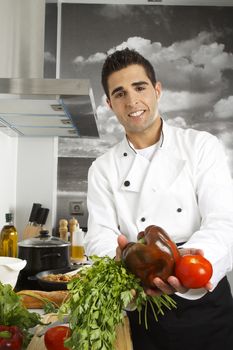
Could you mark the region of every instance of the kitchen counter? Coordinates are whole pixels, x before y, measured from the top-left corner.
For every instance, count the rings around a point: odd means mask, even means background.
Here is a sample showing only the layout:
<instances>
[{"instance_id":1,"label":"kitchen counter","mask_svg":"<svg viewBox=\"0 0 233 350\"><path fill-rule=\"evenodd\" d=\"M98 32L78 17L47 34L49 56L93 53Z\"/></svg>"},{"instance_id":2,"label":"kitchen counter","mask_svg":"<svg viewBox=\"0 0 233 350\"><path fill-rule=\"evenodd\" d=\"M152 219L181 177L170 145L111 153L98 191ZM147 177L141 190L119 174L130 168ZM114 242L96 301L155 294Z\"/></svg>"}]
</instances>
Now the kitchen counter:
<instances>
[{"instance_id":1,"label":"kitchen counter","mask_svg":"<svg viewBox=\"0 0 233 350\"><path fill-rule=\"evenodd\" d=\"M44 328L41 326L37 326L35 329L35 334L32 339L27 348L27 350L46 350L46 348L44 342L44 336L37 336L37 334ZM46 314L48 315L44 315L43 320L45 323L57 321L57 316L54 314ZM37 312L37 310L39 310L39 314L40 313L43 314L40 310L43 310L41 309L35 309L31 309L32 313L33 311Z\"/></svg>"},{"instance_id":2,"label":"kitchen counter","mask_svg":"<svg viewBox=\"0 0 233 350\"><path fill-rule=\"evenodd\" d=\"M125 316L123 325L119 325L116 330L117 336L114 350L133 350L132 344L130 336L130 331L129 322L127 316ZM37 334L41 331L42 327L38 326L37 328L36 326L35 334L26 350L46 350L46 348L44 344L44 336L38 337ZM57 318L56 314L46 314L43 319L46 323L49 322L53 322L57 320Z\"/></svg>"},{"instance_id":3,"label":"kitchen counter","mask_svg":"<svg viewBox=\"0 0 233 350\"><path fill-rule=\"evenodd\" d=\"M129 321L126 315L125 315L123 324L118 326L116 331L117 333L116 343L114 350L133 350L130 334L130 330ZM32 298L28 297L23 297L23 302L30 312L36 312L42 315L42 318L45 323L57 321L57 314L44 314L44 310L41 302L37 299ZM37 335L43 328L42 326L38 326L33 330L35 334L27 348L27 350L46 350L44 343L44 336L38 337ZM55 291L51 292L37 291L38 293L46 293L46 297L51 297L53 301L55 298L60 298L60 300L69 292L65 291ZM28 290L24 292L30 292L35 293L35 290L28 291ZM25 291L20 291L23 292Z\"/></svg>"}]
</instances>

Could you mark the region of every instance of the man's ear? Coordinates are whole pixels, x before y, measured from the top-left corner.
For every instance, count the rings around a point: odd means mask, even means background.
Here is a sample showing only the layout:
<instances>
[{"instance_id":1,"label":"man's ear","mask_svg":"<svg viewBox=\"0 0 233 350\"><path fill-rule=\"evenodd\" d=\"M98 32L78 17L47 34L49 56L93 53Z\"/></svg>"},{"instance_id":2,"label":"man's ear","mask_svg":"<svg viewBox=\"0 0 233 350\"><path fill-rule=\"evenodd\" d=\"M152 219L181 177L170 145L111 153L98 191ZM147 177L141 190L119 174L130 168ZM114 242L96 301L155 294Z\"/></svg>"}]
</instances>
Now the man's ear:
<instances>
[{"instance_id":1,"label":"man's ear","mask_svg":"<svg viewBox=\"0 0 233 350\"><path fill-rule=\"evenodd\" d=\"M112 108L111 102L109 98L106 98L106 103L108 104L109 108L113 109Z\"/></svg>"},{"instance_id":2,"label":"man's ear","mask_svg":"<svg viewBox=\"0 0 233 350\"><path fill-rule=\"evenodd\" d=\"M162 91L162 87L160 82L158 82L160 81L156 82L155 86L155 90L157 98L160 98Z\"/></svg>"}]
</instances>

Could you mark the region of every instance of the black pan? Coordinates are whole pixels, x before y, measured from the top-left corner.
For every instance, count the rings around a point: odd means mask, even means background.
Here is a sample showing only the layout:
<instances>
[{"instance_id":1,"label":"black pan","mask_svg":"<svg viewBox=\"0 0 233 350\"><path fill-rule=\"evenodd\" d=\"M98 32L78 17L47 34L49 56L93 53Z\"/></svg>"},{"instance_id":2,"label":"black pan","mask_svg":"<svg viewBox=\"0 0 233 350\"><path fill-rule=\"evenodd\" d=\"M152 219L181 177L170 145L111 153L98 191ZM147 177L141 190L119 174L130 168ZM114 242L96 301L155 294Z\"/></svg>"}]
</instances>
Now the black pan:
<instances>
[{"instance_id":1,"label":"black pan","mask_svg":"<svg viewBox=\"0 0 233 350\"><path fill-rule=\"evenodd\" d=\"M49 270L40 272L36 274L36 277L41 289L42 290L46 291L65 290L67 289L67 282L60 282L50 281L43 279L43 277L49 274L63 274L72 271L76 270L80 267L81 268L86 265L90 265L90 263L84 263L86 264L82 264L68 267L64 268Z\"/></svg>"}]
</instances>

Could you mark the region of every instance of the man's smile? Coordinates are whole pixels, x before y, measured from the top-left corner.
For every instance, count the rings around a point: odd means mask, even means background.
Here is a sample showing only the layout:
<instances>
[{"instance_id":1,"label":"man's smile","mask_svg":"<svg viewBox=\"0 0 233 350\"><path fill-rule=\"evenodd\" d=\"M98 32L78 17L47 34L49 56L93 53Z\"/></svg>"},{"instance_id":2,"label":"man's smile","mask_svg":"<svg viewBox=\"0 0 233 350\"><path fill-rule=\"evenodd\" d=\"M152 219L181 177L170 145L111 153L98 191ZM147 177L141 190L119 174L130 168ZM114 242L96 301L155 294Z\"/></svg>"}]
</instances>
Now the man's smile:
<instances>
[{"instance_id":1,"label":"man's smile","mask_svg":"<svg viewBox=\"0 0 233 350\"><path fill-rule=\"evenodd\" d=\"M137 110L139 111L135 111L128 114L129 117L138 117L142 116L142 114L146 111L144 110Z\"/></svg>"}]
</instances>

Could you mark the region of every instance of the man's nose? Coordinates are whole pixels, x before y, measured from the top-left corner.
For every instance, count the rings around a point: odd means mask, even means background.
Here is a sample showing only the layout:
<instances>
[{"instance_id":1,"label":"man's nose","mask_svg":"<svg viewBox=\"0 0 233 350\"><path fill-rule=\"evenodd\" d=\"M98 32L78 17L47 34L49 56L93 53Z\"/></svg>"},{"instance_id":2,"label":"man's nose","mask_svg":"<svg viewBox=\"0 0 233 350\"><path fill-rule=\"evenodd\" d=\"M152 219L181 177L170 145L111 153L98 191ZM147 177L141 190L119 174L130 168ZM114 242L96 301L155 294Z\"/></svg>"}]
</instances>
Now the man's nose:
<instances>
[{"instance_id":1,"label":"man's nose","mask_svg":"<svg viewBox=\"0 0 233 350\"><path fill-rule=\"evenodd\" d=\"M128 92L126 103L128 106L133 106L138 103L138 97L136 93L132 92L130 92L129 94Z\"/></svg>"}]
</instances>

